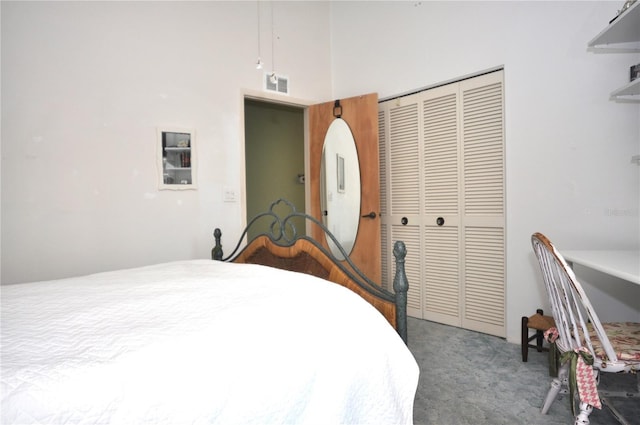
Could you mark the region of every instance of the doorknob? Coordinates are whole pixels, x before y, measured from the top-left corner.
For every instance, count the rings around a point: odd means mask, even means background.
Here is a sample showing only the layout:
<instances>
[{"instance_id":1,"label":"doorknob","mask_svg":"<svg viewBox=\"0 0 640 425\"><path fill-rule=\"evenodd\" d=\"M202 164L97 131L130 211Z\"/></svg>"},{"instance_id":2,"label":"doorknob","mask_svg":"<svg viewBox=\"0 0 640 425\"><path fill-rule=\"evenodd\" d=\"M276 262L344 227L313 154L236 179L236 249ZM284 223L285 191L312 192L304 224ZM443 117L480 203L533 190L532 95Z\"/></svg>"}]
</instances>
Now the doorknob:
<instances>
[{"instance_id":1,"label":"doorknob","mask_svg":"<svg viewBox=\"0 0 640 425\"><path fill-rule=\"evenodd\" d=\"M406 217L402 217L401 222L402 225L407 225L408 223L408 218Z\"/></svg>"},{"instance_id":2,"label":"doorknob","mask_svg":"<svg viewBox=\"0 0 640 425\"><path fill-rule=\"evenodd\" d=\"M375 219L377 215L376 214L376 213L372 211L372 212L369 213L365 215L362 215L362 218L366 218Z\"/></svg>"},{"instance_id":3,"label":"doorknob","mask_svg":"<svg viewBox=\"0 0 640 425\"><path fill-rule=\"evenodd\" d=\"M444 225L445 221L443 217L439 217L436 219L436 223L439 227L440 226Z\"/></svg>"}]
</instances>

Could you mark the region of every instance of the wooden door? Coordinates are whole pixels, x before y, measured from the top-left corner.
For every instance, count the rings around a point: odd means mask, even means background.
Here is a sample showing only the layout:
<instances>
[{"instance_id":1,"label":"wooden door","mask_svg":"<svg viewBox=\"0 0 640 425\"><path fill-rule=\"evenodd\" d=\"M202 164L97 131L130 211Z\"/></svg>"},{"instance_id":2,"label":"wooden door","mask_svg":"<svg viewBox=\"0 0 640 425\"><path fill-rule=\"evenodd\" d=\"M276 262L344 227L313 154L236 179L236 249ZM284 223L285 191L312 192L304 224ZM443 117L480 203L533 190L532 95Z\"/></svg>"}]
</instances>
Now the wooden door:
<instances>
[{"instance_id":1,"label":"wooden door","mask_svg":"<svg viewBox=\"0 0 640 425\"><path fill-rule=\"evenodd\" d=\"M380 283L381 279L380 197L379 181L378 134L378 96L374 93L340 100L341 118L349 125L355 141L359 162L361 181L361 209L357 235L350 257L356 266L368 277L376 283ZM331 123L335 118L334 113L335 101L309 106L309 171L310 175L309 182L310 199L309 213L320 221L322 219L320 204L320 175L322 152L325 135ZM326 245L326 240L319 230L316 228L311 230L311 236ZM361 217L371 213L375 212L375 218Z\"/></svg>"}]
</instances>

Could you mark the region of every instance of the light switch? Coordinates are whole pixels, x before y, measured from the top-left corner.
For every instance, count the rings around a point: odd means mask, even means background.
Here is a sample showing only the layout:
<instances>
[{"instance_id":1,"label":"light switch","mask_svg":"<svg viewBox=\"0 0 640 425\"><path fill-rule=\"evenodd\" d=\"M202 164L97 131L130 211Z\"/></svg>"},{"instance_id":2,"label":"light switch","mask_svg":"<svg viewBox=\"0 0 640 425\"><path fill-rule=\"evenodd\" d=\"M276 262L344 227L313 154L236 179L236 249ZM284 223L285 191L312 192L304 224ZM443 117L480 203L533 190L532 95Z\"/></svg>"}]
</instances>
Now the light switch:
<instances>
[{"instance_id":1,"label":"light switch","mask_svg":"<svg viewBox=\"0 0 640 425\"><path fill-rule=\"evenodd\" d=\"M236 193L234 189L230 187L225 186L223 189L223 201L226 202L236 202Z\"/></svg>"}]
</instances>

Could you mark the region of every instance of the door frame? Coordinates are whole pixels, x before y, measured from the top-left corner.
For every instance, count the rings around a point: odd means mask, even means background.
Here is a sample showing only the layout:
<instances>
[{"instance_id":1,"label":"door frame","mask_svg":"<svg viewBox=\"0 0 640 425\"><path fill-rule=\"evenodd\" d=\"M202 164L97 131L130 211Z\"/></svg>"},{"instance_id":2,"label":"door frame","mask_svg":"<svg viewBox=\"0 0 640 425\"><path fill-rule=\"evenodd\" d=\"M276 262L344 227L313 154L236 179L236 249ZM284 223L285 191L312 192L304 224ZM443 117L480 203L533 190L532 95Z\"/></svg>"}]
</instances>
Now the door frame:
<instances>
[{"instance_id":1,"label":"door frame","mask_svg":"<svg viewBox=\"0 0 640 425\"><path fill-rule=\"evenodd\" d=\"M285 105L302 109L303 111L304 131L304 170L305 176L309 175L310 164L309 151L309 138L308 107L318 102L295 98L279 94L261 91L246 89L242 89L240 95L240 150L241 190L240 203L242 219L242 228L245 228L247 224L247 206L246 189L247 185L246 176L246 166L245 162L246 148L245 120L246 118L244 105L245 99L249 99L265 103ZM308 181L307 179L304 184L305 196L305 213L309 213L310 197L310 193ZM310 231L310 224L307 220L306 229L308 235Z\"/></svg>"}]
</instances>

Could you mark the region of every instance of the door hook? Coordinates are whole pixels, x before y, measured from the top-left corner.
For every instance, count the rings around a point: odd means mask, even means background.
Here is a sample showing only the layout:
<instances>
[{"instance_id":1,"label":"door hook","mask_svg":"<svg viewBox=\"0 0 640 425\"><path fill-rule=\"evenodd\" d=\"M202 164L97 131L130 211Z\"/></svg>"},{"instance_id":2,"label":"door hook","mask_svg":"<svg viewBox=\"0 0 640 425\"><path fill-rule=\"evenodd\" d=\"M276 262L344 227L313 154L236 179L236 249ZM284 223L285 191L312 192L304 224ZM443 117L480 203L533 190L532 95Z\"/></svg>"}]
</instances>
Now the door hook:
<instances>
[{"instance_id":1,"label":"door hook","mask_svg":"<svg viewBox=\"0 0 640 425\"><path fill-rule=\"evenodd\" d=\"M335 100L333 111L333 114L335 118L341 118L342 112L342 107L340 104L340 100L338 99L339 100Z\"/></svg>"}]
</instances>

